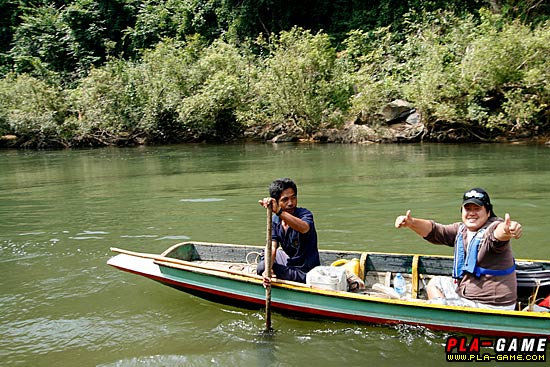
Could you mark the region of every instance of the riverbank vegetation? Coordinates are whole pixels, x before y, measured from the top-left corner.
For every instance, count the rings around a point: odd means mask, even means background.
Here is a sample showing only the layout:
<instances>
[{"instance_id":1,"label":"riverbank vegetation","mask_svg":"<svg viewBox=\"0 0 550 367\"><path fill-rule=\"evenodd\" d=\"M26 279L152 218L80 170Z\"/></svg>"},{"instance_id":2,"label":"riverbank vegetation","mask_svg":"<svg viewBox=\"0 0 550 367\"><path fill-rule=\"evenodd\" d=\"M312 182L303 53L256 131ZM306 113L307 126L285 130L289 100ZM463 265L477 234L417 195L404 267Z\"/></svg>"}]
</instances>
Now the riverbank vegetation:
<instances>
[{"instance_id":1,"label":"riverbank vegetation","mask_svg":"<svg viewBox=\"0 0 550 367\"><path fill-rule=\"evenodd\" d=\"M277 2L251 1L245 3L226 0L113 1L83 0L64 2L11 0L0 5L4 40L0 56L0 133L2 145L22 147L56 147L195 142L200 141L231 141L246 137L266 140L290 132L294 138L314 139L327 131L344 131L360 125L375 134L356 132L347 141L382 141L388 122L380 111L392 100L405 100L419 115L414 139L432 141L490 141L500 137L535 137L550 132L550 9L540 1L477 1L435 2L412 1L393 8L388 0L380 0L369 5L348 1L321 1L284 7Z\"/></svg>"}]
</instances>

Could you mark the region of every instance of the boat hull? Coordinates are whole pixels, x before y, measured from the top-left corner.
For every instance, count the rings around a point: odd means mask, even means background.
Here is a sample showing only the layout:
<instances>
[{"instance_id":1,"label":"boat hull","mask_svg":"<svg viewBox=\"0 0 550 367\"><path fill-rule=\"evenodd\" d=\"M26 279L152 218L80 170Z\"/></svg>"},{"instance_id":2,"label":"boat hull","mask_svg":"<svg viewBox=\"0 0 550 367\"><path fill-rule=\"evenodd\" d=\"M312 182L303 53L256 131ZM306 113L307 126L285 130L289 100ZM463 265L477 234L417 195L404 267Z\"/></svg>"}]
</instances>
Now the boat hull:
<instances>
[{"instance_id":1,"label":"boat hull","mask_svg":"<svg viewBox=\"0 0 550 367\"><path fill-rule=\"evenodd\" d=\"M423 326L435 330L448 331L479 335L502 336L529 336L550 335L550 314L518 311L497 311L438 305L400 300L386 299L359 294L311 288L301 283L274 281L271 290L271 309L318 318L329 318L374 324L403 324ZM178 261L168 261L162 258L146 258L125 254L119 254L109 260L108 264L122 270L146 277L176 289L214 301L250 308L260 308L265 306L265 291L260 277L252 274L241 274L210 269L202 266L195 266L192 262Z\"/></svg>"}]
</instances>

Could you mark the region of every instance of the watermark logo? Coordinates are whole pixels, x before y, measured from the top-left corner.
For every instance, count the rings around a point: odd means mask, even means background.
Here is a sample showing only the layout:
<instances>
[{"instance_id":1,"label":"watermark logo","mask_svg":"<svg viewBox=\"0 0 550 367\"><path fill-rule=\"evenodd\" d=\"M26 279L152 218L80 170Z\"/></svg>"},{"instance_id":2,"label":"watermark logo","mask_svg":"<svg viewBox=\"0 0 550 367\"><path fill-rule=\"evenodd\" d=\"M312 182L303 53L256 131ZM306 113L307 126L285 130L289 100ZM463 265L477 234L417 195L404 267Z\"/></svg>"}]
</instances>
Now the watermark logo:
<instances>
[{"instance_id":1,"label":"watermark logo","mask_svg":"<svg viewBox=\"0 0 550 367\"><path fill-rule=\"evenodd\" d=\"M468 340L468 338L463 336L452 336L447 339L445 349L447 362L491 362L495 361L504 362L546 362L547 337L526 337L520 338L516 337L491 339L485 339L475 336Z\"/></svg>"}]
</instances>

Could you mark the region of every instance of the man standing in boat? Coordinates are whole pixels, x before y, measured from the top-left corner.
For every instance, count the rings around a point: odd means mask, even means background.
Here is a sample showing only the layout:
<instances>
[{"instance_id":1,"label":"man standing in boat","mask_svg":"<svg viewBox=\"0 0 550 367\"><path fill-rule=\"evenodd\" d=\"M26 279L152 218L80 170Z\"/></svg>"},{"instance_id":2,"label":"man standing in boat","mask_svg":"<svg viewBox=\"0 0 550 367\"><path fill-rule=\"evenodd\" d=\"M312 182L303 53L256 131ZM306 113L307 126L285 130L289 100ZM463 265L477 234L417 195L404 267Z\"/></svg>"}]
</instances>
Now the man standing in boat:
<instances>
[{"instance_id":1,"label":"man standing in boat","mask_svg":"<svg viewBox=\"0 0 550 367\"><path fill-rule=\"evenodd\" d=\"M273 214L272 223L272 267L273 273L277 278L305 283L307 272L320 264L317 242L317 236L312 213L308 210L297 206L297 186L290 178L284 178L273 181L268 189L270 197L259 200L259 204L266 208L271 202ZM264 274L265 264L263 260L257 265L257 274L264 276L264 285L270 284L271 279Z\"/></svg>"},{"instance_id":2,"label":"man standing in boat","mask_svg":"<svg viewBox=\"0 0 550 367\"><path fill-rule=\"evenodd\" d=\"M515 263L510 242L512 238L520 238L522 231L522 225L512 220L507 212L504 220L495 215L488 193L480 188L474 188L464 193L461 209L462 222L446 225L439 224L434 221L412 217L409 209L405 215L396 217L395 228L408 227L431 243L454 246L453 277L433 277L427 287L428 297L432 303L495 309L514 310L517 298L517 284L515 270Z\"/></svg>"}]
</instances>

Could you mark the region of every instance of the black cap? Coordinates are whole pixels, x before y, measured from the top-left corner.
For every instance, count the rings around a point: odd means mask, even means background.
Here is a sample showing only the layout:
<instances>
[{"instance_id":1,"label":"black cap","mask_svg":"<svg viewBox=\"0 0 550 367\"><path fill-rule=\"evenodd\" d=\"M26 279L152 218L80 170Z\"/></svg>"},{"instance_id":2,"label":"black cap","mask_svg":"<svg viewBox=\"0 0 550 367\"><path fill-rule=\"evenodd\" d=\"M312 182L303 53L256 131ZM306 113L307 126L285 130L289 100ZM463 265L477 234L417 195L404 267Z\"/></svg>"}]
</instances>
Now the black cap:
<instances>
[{"instance_id":1,"label":"black cap","mask_svg":"<svg viewBox=\"0 0 550 367\"><path fill-rule=\"evenodd\" d=\"M473 188L463 193L463 201L462 206L463 206L469 203L472 203L477 205L486 207L491 217L496 216L493 211L493 207L490 201L489 195L484 189L480 188Z\"/></svg>"},{"instance_id":2,"label":"black cap","mask_svg":"<svg viewBox=\"0 0 550 367\"><path fill-rule=\"evenodd\" d=\"M479 206L484 206L491 205L489 196L487 192L483 189L481 188L474 188L464 193L463 197L463 201L462 205L468 204L469 203L473 203Z\"/></svg>"}]
</instances>

